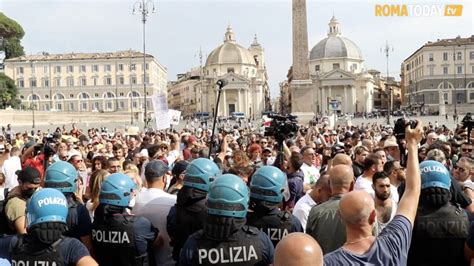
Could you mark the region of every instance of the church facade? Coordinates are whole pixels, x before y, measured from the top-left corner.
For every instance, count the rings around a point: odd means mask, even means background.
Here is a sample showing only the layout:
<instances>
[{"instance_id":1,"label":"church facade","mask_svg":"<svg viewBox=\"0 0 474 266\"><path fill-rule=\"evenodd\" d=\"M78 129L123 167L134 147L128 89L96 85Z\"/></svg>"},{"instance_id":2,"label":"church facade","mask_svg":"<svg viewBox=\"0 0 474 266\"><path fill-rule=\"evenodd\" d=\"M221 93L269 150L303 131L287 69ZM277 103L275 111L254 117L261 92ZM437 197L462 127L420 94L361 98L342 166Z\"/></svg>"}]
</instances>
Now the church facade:
<instances>
[{"instance_id":1,"label":"church facade","mask_svg":"<svg viewBox=\"0 0 474 266\"><path fill-rule=\"evenodd\" d=\"M359 47L352 41L342 35L341 27L337 19L333 16L329 23L328 36L319 42L311 49L307 58L295 58L296 50L305 46L300 44L306 42L305 34L294 34L293 45L293 65L288 76L291 98L290 108L292 113L321 114L367 112L373 112L373 98L375 87L372 75L365 69L363 56ZM294 6L293 10L300 13L293 21L293 30L297 32L299 25L306 23L305 1L293 1ZM309 67L307 75L294 72L307 72L300 67Z\"/></svg>"}]
</instances>

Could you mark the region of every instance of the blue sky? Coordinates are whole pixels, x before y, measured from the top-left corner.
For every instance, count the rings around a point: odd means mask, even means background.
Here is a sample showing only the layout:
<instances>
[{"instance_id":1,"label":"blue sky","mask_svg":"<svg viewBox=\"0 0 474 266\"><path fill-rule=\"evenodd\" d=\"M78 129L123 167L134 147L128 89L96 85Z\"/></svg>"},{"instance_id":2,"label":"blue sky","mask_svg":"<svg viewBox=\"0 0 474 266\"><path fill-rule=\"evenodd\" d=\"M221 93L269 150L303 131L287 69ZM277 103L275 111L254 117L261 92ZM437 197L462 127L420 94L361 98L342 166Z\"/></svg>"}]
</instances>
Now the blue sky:
<instances>
[{"instance_id":1,"label":"blue sky","mask_svg":"<svg viewBox=\"0 0 474 266\"><path fill-rule=\"evenodd\" d=\"M154 0L156 13L150 15L147 22L147 53L153 54L168 70L168 80L175 80L178 73L183 73L199 65L198 53L201 46L205 56L222 43L227 24L232 26L239 44L249 47L255 33L264 49L272 97L278 94L278 84L286 78L287 71L292 62L291 1L249 0L232 1L226 0L189 1L175 0ZM389 59L390 74L398 77L401 62L427 41L434 41L439 38L467 37L472 35L474 26L473 5L471 1L391 1L307 0L308 33L310 49L327 35L328 23L333 13L340 22L343 35L352 40L361 48L365 61L366 68L377 69L385 74L386 70L386 59L380 48L388 41L395 48ZM98 52L131 49L142 50L142 26L140 15L131 15L134 1L116 0L62 0L0 0L0 10L21 24L26 33L22 42L28 55L45 51L52 53L85 52ZM430 5L463 4L463 15L459 17L376 17L374 13L375 4L413 4Z\"/></svg>"}]
</instances>

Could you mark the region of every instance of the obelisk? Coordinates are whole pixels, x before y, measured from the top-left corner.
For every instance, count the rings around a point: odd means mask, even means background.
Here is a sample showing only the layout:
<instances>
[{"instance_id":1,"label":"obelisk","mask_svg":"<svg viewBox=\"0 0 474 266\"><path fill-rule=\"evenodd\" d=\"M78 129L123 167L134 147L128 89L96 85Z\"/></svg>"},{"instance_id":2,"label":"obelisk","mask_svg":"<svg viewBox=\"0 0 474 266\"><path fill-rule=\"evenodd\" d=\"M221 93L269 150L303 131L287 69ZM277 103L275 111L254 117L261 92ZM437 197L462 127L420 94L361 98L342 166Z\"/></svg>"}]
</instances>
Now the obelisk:
<instances>
[{"instance_id":1,"label":"obelisk","mask_svg":"<svg viewBox=\"0 0 474 266\"><path fill-rule=\"evenodd\" d=\"M298 115L300 120L307 120L307 116L314 117L314 103L316 99L313 97L312 84L309 73L309 61L308 57L309 53L308 44L307 18L306 13L306 0L292 0L292 10L293 52L292 78L290 83L291 99L291 112Z\"/></svg>"}]
</instances>

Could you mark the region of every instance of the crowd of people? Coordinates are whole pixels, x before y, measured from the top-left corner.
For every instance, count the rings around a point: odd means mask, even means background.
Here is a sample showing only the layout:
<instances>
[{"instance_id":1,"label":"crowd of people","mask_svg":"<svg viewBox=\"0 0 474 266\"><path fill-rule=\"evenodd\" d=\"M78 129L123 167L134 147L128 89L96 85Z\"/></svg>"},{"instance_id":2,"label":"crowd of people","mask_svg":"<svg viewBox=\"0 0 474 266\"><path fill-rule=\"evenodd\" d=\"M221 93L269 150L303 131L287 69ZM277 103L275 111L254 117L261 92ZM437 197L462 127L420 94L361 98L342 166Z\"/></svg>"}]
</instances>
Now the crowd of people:
<instances>
[{"instance_id":1,"label":"crowd of people","mask_svg":"<svg viewBox=\"0 0 474 266\"><path fill-rule=\"evenodd\" d=\"M3 129L0 135L0 265L209 265L222 264L257 265L468 265L474 257L474 224L470 224L474 209L474 133L460 123L455 129L419 121L405 126L404 136L390 128L375 123L330 128L326 123L301 125L295 135L284 139L265 136L246 127L219 128L215 142L210 145L211 131L198 124L189 125L179 132L174 130L142 132L130 129L123 131L91 128L85 133L72 124L72 129L58 128L54 131L16 133L11 125Z\"/></svg>"}]
</instances>

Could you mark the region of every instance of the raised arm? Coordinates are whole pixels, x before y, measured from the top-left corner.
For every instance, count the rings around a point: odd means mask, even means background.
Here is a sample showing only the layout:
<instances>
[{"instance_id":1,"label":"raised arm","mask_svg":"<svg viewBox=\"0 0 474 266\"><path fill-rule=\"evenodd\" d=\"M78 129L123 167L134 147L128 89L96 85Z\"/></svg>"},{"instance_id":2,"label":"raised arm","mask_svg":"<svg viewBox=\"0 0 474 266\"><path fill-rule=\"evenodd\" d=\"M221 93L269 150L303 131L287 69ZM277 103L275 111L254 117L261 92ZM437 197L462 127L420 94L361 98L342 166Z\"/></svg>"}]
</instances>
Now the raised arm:
<instances>
[{"instance_id":1,"label":"raised arm","mask_svg":"<svg viewBox=\"0 0 474 266\"><path fill-rule=\"evenodd\" d=\"M418 145L422 139L423 133L421 121L418 120L417 127L412 130L410 126L407 126L405 131L408 154L406 177L405 185L406 183L405 191L399 203L397 214L405 216L410 222L412 226L414 222L419 200L421 188L421 178L419 166L418 153Z\"/></svg>"}]
</instances>

